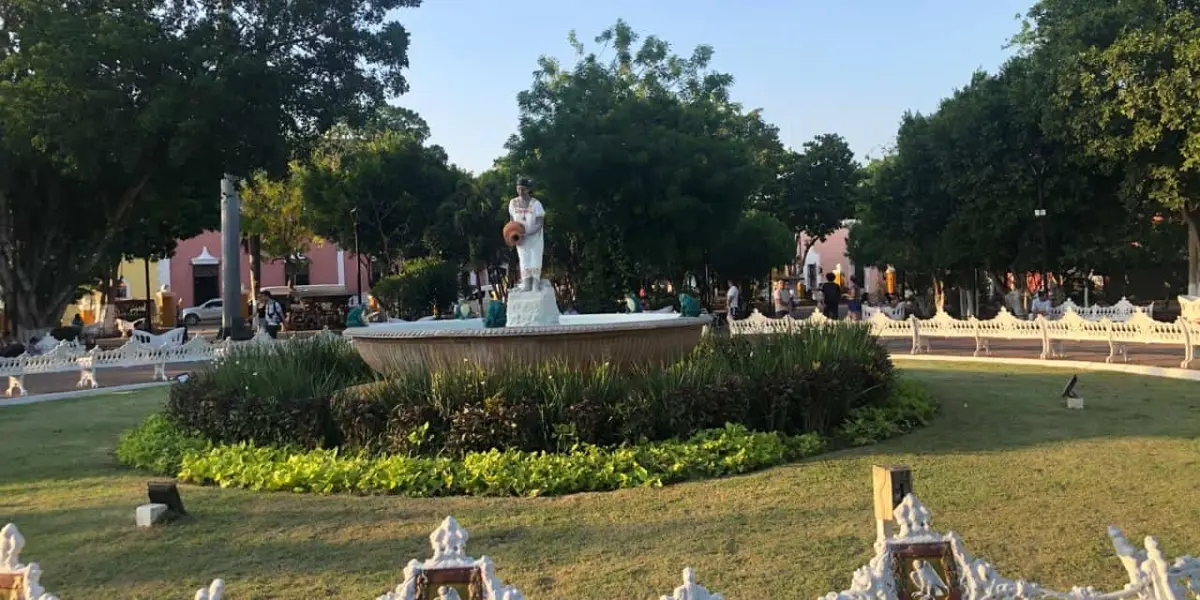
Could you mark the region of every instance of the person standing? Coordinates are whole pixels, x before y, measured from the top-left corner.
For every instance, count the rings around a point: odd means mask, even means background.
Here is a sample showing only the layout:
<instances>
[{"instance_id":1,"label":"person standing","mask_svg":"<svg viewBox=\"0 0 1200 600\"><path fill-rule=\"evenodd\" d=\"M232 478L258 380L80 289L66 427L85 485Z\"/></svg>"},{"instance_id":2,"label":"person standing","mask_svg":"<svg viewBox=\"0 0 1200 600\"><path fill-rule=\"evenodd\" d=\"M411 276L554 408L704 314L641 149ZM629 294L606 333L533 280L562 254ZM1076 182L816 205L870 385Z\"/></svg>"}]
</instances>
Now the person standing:
<instances>
[{"instance_id":1,"label":"person standing","mask_svg":"<svg viewBox=\"0 0 1200 600\"><path fill-rule=\"evenodd\" d=\"M852 321L860 321L862 318L862 308L863 300L859 282L856 276L852 276L849 280L847 291L848 318Z\"/></svg>"},{"instance_id":2,"label":"person standing","mask_svg":"<svg viewBox=\"0 0 1200 600\"><path fill-rule=\"evenodd\" d=\"M735 319L740 307L740 291L733 281L728 281L728 287L726 295L727 309L727 319L731 321Z\"/></svg>"},{"instance_id":3,"label":"person standing","mask_svg":"<svg viewBox=\"0 0 1200 600\"><path fill-rule=\"evenodd\" d=\"M823 312L824 316L835 321L839 318L839 305L842 291L836 282L835 274L831 273L826 273L826 282L821 286L821 290L823 301Z\"/></svg>"},{"instance_id":4,"label":"person standing","mask_svg":"<svg viewBox=\"0 0 1200 600\"><path fill-rule=\"evenodd\" d=\"M776 318L781 318L790 314L790 300L783 281L777 281L772 296L775 314Z\"/></svg>"}]
</instances>

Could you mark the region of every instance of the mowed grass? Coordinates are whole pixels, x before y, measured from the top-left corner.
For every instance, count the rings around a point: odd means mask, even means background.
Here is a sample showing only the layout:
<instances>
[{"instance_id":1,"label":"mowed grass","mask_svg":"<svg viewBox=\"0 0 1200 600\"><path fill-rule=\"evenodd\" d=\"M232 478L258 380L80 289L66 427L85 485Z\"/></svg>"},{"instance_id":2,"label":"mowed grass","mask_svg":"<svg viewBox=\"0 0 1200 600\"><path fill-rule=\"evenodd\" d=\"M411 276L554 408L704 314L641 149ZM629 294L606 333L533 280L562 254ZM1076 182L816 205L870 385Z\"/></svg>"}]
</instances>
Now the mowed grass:
<instances>
[{"instance_id":1,"label":"mowed grass","mask_svg":"<svg viewBox=\"0 0 1200 600\"><path fill-rule=\"evenodd\" d=\"M849 586L851 572L870 557L874 532L870 501L871 464L911 464L917 493L933 511L935 528L961 533L970 552L994 561L1005 576L1026 578L1061 589L1083 584L1118 590L1125 578L1104 531L1108 524L1120 525L1135 544L1145 535L1158 535L1171 556L1200 551L1200 414L1200 383L1110 374L1082 374L1079 389L1088 406L1083 412L1062 409L1057 396L1069 373L1052 370L1020 370L940 365L906 368L904 373L928 384L944 409L929 428L878 446L837 453L747 476L668 487L539 499L431 499L273 494L183 486L183 498L194 519L149 531L134 528L133 508L144 500L146 476L120 468L111 454L117 435L160 406L166 393L158 390L0 409L0 523L15 521L28 540L22 558L42 564L44 585L62 598L186 598L212 578L225 578L229 599L373 598L400 583L406 561L429 556L428 534L450 513L470 531L469 554L495 558L500 576L534 598L652 598L672 590L684 566L696 566L702 583L732 599L761 597L761 589L786 590L781 597L810 598Z\"/></svg>"}]
</instances>

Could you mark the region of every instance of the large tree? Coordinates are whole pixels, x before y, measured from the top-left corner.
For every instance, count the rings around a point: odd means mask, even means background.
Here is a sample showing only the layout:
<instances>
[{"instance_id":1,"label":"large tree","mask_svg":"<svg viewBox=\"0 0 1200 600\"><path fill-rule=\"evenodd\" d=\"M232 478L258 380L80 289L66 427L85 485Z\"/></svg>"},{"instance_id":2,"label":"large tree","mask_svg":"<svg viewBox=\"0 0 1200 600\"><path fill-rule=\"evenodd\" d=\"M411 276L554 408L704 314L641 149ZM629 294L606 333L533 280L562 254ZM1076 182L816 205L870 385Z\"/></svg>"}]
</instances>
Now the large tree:
<instances>
[{"instance_id":1,"label":"large tree","mask_svg":"<svg viewBox=\"0 0 1200 600\"><path fill-rule=\"evenodd\" d=\"M606 60L571 37L576 53L576 64L565 68L551 58L541 58L533 86L519 95L520 127L508 144L514 166L532 179L550 214L549 255L559 257L568 252L581 311L608 310L621 291L638 285L643 277L666 277L679 281L686 272L699 273L720 234L736 221L753 195L762 194L776 172L769 158L778 142L776 131L755 112L746 112L728 98L732 77L709 70L713 49L701 45L688 57L673 55L667 42L651 35L641 39L627 23L619 22L596 38L596 43L607 47Z\"/></svg>"},{"instance_id":2,"label":"large tree","mask_svg":"<svg viewBox=\"0 0 1200 600\"><path fill-rule=\"evenodd\" d=\"M1026 30L1017 38L1041 67L1055 75L1057 106L1068 118L1061 132L1095 157L1119 167L1125 175L1124 192L1131 204L1147 199L1188 227L1188 293L1200 296L1200 84L1200 3L1195 0L1135 0L1119 2L1086 2L1079 0L1041 0L1030 11Z\"/></svg>"},{"instance_id":3,"label":"large tree","mask_svg":"<svg viewBox=\"0 0 1200 600\"><path fill-rule=\"evenodd\" d=\"M425 234L438 222L443 205L456 194L462 191L463 176L451 167L442 147L425 145L423 137L407 131L388 130L377 134L369 133L335 153L321 157L304 173L302 191L306 212L315 233L343 247L353 247L356 237L360 253L379 263L387 273L399 273L406 259L438 254L442 248L430 247Z\"/></svg>"},{"instance_id":4,"label":"large tree","mask_svg":"<svg viewBox=\"0 0 1200 600\"><path fill-rule=\"evenodd\" d=\"M305 210L302 193L302 184L305 167L298 162L293 162L284 178L273 179L264 171L258 171L241 186L243 233L247 238L251 249L252 288L257 290L261 283L260 267L254 263L263 259L285 262L285 273L292 273L297 260L308 251L314 239Z\"/></svg>"},{"instance_id":5,"label":"large tree","mask_svg":"<svg viewBox=\"0 0 1200 600\"><path fill-rule=\"evenodd\" d=\"M798 238L797 258L803 260L811 246L822 241L841 227L844 220L853 216L859 186L863 178L861 168L844 138L835 134L822 134L805 143L800 152L791 154L784 163L779 192L768 204L768 209L786 224Z\"/></svg>"},{"instance_id":6,"label":"large tree","mask_svg":"<svg viewBox=\"0 0 1200 600\"><path fill-rule=\"evenodd\" d=\"M0 4L0 280L8 315L20 332L53 325L81 286L102 277L109 261L150 248L170 248L172 241L216 224L217 183L223 172L244 175L260 168L282 173L292 148L340 121L362 122L387 96L404 92L408 35L388 14L394 8L417 5L420 0L333 0L319 3L284 0L62 0L9 0Z\"/></svg>"}]
</instances>

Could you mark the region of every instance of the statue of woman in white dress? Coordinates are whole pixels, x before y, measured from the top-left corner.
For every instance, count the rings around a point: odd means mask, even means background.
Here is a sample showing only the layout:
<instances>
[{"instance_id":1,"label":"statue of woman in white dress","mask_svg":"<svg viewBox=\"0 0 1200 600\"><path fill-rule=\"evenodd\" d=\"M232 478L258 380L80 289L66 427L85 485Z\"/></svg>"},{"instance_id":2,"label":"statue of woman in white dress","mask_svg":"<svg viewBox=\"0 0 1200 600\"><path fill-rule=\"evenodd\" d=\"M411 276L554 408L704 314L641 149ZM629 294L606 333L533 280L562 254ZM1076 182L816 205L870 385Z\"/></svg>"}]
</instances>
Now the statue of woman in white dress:
<instances>
[{"instance_id":1,"label":"statue of woman in white dress","mask_svg":"<svg viewBox=\"0 0 1200 600\"><path fill-rule=\"evenodd\" d=\"M527 179L523 178L518 180L516 188L518 195L509 202L509 213L511 220L522 223L524 230L524 235L520 243L516 245L520 268L521 289L526 292L541 288L541 274L544 246L543 226L546 213L540 201L530 196L531 182Z\"/></svg>"}]
</instances>

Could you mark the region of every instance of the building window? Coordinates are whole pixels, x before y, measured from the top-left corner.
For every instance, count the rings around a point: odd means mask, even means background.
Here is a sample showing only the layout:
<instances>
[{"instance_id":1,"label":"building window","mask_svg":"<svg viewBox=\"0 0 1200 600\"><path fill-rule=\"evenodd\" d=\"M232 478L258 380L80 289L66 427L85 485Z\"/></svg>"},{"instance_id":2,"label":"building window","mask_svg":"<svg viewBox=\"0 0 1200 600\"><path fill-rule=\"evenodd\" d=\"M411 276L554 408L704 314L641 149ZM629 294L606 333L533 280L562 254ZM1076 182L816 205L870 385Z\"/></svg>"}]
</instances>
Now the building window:
<instances>
[{"instance_id":1,"label":"building window","mask_svg":"<svg viewBox=\"0 0 1200 600\"><path fill-rule=\"evenodd\" d=\"M295 256L285 264L285 280L290 286L310 285L310 261L305 256Z\"/></svg>"}]
</instances>

